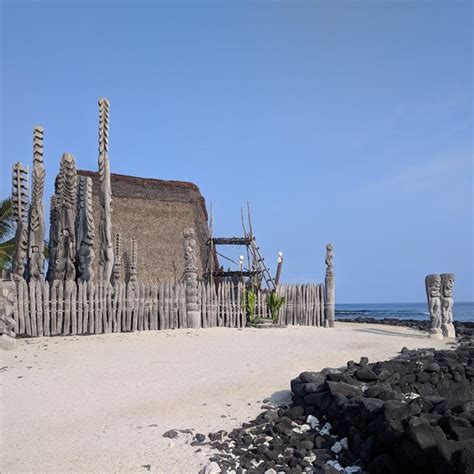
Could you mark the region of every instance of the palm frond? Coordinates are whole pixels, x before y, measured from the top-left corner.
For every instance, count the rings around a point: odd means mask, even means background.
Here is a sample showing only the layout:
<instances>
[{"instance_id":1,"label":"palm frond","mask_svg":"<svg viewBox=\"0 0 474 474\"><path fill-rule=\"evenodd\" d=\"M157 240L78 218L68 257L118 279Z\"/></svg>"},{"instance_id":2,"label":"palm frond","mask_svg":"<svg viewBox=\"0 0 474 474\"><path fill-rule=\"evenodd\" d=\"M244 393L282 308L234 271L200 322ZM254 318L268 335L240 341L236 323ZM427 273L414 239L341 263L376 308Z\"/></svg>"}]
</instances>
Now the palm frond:
<instances>
[{"instance_id":1,"label":"palm frond","mask_svg":"<svg viewBox=\"0 0 474 474\"><path fill-rule=\"evenodd\" d=\"M10 239L10 240L0 243L0 272L3 270L8 268L11 264L13 256L15 246L15 242L14 238Z\"/></svg>"},{"instance_id":2,"label":"palm frond","mask_svg":"<svg viewBox=\"0 0 474 474\"><path fill-rule=\"evenodd\" d=\"M0 200L0 242L10 238L14 233L16 228L14 219L12 213L12 202L10 198Z\"/></svg>"}]
</instances>

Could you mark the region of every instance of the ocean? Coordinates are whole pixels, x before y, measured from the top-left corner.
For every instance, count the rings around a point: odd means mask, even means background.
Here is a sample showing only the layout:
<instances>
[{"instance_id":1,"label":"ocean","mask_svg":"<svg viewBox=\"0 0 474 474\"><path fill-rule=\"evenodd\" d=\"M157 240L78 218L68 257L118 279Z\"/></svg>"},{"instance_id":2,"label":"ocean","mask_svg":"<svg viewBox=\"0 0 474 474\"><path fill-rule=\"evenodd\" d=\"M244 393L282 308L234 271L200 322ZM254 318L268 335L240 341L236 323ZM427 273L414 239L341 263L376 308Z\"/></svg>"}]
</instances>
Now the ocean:
<instances>
[{"instance_id":1,"label":"ocean","mask_svg":"<svg viewBox=\"0 0 474 474\"><path fill-rule=\"evenodd\" d=\"M370 303L368 304L336 304L336 319L364 317L369 317L378 319L389 318L424 320L429 320L429 313L426 303L394 303L380 304ZM459 321L469 321L474 322L474 302L455 302L453 310L453 319Z\"/></svg>"}]
</instances>

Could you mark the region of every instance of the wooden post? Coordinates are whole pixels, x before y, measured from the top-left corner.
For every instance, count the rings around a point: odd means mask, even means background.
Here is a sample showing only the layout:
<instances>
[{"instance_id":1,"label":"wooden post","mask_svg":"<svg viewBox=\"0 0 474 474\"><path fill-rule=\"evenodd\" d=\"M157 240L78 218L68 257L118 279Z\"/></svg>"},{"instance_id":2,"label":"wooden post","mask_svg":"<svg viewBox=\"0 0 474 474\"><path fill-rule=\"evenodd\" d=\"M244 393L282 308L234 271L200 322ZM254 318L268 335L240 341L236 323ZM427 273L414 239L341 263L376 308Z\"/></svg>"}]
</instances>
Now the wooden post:
<instances>
[{"instance_id":1,"label":"wooden post","mask_svg":"<svg viewBox=\"0 0 474 474\"><path fill-rule=\"evenodd\" d=\"M49 300L50 286L48 281L42 282L43 294L43 307L44 329L44 336L50 336L51 333L50 328L50 307Z\"/></svg>"},{"instance_id":2,"label":"wooden post","mask_svg":"<svg viewBox=\"0 0 474 474\"><path fill-rule=\"evenodd\" d=\"M325 316L327 323L330 328L334 327L335 315L335 279L333 261L333 245L329 243L326 247L326 259L325 261L327 266L326 270L325 285Z\"/></svg>"}]
</instances>

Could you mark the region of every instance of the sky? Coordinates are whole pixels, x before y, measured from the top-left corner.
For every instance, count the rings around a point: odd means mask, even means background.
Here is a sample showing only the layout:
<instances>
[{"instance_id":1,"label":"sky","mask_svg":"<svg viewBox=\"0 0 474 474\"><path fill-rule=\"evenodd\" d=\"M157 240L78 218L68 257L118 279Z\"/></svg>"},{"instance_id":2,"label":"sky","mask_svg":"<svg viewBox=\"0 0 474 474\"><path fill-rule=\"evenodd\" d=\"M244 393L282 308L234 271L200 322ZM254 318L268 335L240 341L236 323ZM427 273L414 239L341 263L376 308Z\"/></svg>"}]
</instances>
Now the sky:
<instances>
[{"instance_id":1,"label":"sky","mask_svg":"<svg viewBox=\"0 0 474 474\"><path fill-rule=\"evenodd\" d=\"M9 195L11 167L16 160L31 165L33 125L43 125L47 176L46 203L51 195L62 152L72 152L80 169L97 169L98 97L107 97L110 102L110 158L112 172L137 176L192 181L198 185L208 205L213 202L215 235L240 235L240 207L250 200L255 235L268 264L274 270L278 251L284 252L283 282L321 282L324 278L325 243L333 242L337 303L425 302L424 276L429 273L455 272L455 300L474 301L473 262L473 3L469 1L253 1L62 2L1 0L1 99L0 198Z\"/></svg>"}]
</instances>

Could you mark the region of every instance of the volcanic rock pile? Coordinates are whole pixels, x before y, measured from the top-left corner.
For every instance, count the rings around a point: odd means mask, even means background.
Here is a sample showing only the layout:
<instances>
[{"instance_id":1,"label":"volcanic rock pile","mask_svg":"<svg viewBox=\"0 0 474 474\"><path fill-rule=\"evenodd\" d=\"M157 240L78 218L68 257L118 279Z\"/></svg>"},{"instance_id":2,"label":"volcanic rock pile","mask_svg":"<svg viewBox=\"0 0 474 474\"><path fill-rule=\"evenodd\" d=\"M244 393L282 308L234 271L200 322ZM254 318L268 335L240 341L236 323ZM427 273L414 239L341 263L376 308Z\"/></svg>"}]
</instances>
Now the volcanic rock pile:
<instances>
[{"instance_id":1,"label":"volcanic rock pile","mask_svg":"<svg viewBox=\"0 0 474 474\"><path fill-rule=\"evenodd\" d=\"M343 369L325 369L320 372L304 372L291 382L293 406L289 408L268 409L255 419L230 433L210 433L211 445L221 452L210 459L223 472L275 473L322 472L369 472L378 474L403 473L431 474L458 473L472 474L474 470L474 341L469 330L457 350L409 350L404 348L398 357L389 361L370 363L364 357L357 363L349 361Z\"/></svg>"}]
</instances>

